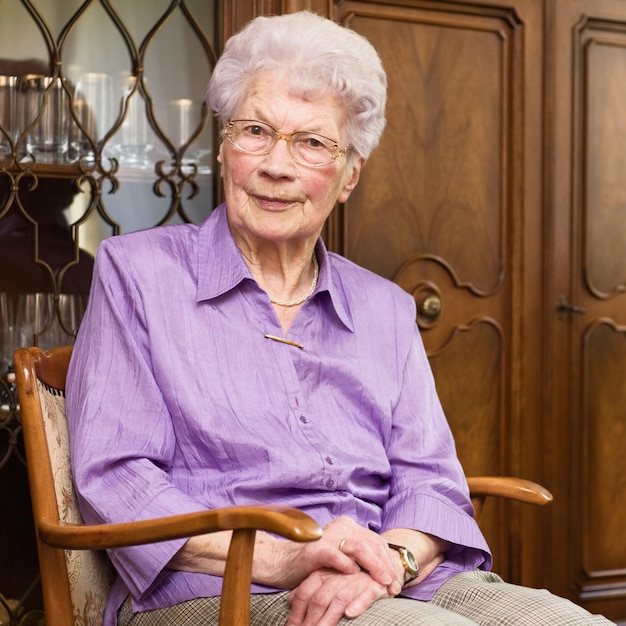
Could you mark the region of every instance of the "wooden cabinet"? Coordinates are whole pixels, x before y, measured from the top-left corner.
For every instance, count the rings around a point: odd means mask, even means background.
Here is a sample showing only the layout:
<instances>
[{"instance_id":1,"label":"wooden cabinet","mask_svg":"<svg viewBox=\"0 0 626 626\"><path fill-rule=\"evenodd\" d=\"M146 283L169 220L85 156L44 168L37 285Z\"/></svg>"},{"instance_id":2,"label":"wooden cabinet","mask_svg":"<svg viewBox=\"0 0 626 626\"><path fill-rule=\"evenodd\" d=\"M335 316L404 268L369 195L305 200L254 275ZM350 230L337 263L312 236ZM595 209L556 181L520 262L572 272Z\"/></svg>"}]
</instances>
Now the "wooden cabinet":
<instances>
[{"instance_id":1,"label":"wooden cabinet","mask_svg":"<svg viewBox=\"0 0 626 626\"><path fill-rule=\"evenodd\" d=\"M485 529L495 553L496 569L513 582L546 587L614 620L626 619L626 494L623 454L626 444L626 120L626 2L619 0L412 1L334 3L334 17L365 35L377 46L389 75L388 126L380 146L366 166L359 186L345 206L340 206L329 224L328 241L336 251L394 280L414 295L424 312L418 316L444 407L456 437L459 453L468 474L514 474L537 480L554 492L555 504L543 509L492 503Z\"/></svg>"},{"instance_id":2,"label":"wooden cabinet","mask_svg":"<svg viewBox=\"0 0 626 626\"><path fill-rule=\"evenodd\" d=\"M419 320L441 397L467 474L512 474L536 480L553 491L555 503L545 508L491 502L484 513L485 531L495 553L495 568L512 582L546 587L614 620L626 620L626 487L623 452L626 448L626 52L626 0L405 0L385 1L279 0L252 2L225 0L216 3L215 39L218 52L227 37L255 15L309 9L330 16L367 36L380 52L389 76L388 128L348 203L333 213L325 233L330 248L399 283L416 297L420 310Z\"/></svg>"},{"instance_id":3,"label":"wooden cabinet","mask_svg":"<svg viewBox=\"0 0 626 626\"><path fill-rule=\"evenodd\" d=\"M369 38L379 50L389 78L388 126L380 146L367 164L360 183L345 207L340 207L329 229L332 245L357 262L394 280L414 295L421 308L426 298L437 298L441 308L438 317L419 316L441 398L456 438L459 454L468 474L517 475L544 480L540 456L541 433L529 424L540 414L541 356L540 314L541 254L541 175L542 9L538 2L519 2L515 8L425 2L399 3L339 2L336 7L336 17ZM535 568L543 549L535 520L548 519L549 511L537 512L493 502L484 527L495 554L497 570L511 580L530 582L538 577Z\"/></svg>"},{"instance_id":4,"label":"wooden cabinet","mask_svg":"<svg viewBox=\"0 0 626 626\"><path fill-rule=\"evenodd\" d=\"M619 0L560 0L549 5L547 35L552 44L545 77L552 90L546 107L548 168L546 182L544 294L553 303L561 298L580 311L560 318L544 311L546 346L543 365L548 376L542 404L550 409L545 431L548 463L545 469L567 505L556 507L551 518L551 539L548 561L559 563L552 585L585 605L601 611L614 618L626 619L626 492L624 452L626 448L626 194L626 2Z\"/></svg>"}]
</instances>

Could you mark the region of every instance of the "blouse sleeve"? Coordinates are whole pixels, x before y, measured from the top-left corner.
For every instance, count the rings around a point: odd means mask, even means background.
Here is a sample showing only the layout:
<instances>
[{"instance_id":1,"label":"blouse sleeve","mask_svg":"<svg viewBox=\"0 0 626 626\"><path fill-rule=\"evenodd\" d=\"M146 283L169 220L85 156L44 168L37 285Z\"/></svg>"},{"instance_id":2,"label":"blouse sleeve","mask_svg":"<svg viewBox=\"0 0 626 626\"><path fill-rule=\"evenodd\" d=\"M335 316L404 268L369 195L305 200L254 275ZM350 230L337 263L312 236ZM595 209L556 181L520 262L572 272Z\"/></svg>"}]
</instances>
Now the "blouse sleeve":
<instances>
[{"instance_id":1,"label":"blouse sleeve","mask_svg":"<svg viewBox=\"0 0 626 626\"><path fill-rule=\"evenodd\" d=\"M139 290L134 275L133 255L125 254L125 249L112 238L101 244L96 260L89 304L74 347L67 383L67 416L71 444L72 466L82 514L87 523L104 523L140 520L200 510L204 508L174 486L168 473L175 445L173 428L163 395L152 374L149 336L143 304L146 289ZM141 598L156 585L167 563L185 542L181 540L112 550L110 556L118 572L135 597Z\"/></svg>"},{"instance_id":2,"label":"blouse sleeve","mask_svg":"<svg viewBox=\"0 0 626 626\"><path fill-rule=\"evenodd\" d=\"M384 507L382 531L393 528L410 528L431 534L451 542L454 546L446 553L446 561L431 576L431 586L440 575L443 580L450 576L449 569L458 572L476 568L490 569L491 559L489 548L473 517L473 511L466 479L456 452L454 440L436 392L435 383L419 331L413 322L411 342L404 369L399 397L393 412L392 429L387 451L392 473L389 499ZM411 588L409 595L420 598L420 585Z\"/></svg>"}]
</instances>

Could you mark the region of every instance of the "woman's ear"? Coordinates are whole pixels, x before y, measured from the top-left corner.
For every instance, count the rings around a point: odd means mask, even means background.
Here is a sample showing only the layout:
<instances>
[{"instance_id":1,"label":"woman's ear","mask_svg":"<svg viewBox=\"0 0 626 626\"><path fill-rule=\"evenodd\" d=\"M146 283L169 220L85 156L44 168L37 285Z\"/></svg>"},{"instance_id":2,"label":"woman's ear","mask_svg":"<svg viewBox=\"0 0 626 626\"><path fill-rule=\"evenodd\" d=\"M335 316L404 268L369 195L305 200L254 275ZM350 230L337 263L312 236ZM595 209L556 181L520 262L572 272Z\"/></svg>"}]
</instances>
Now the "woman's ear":
<instances>
[{"instance_id":1,"label":"woman's ear","mask_svg":"<svg viewBox=\"0 0 626 626\"><path fill-rule=\"evenodd\" d=\"M338 196L337 200L340 204L346 202L352 191L356 186L359 180L361 171L365 163L365 158L360 158L357 160L350 160L346 173L346 177L345 182Z\"/></svg>"},{"instance_id":2,"label":"woman's ear","mask_svg":"<svg viewBox=\"0 0 626 626\"><path fill-rule=\"evenodd\" d=\"M221 166L223 162L222 152L223 146L223 142L221 142L219 147L218 154L216 158L218 164ZM224 174L223 173L223 168L219 166L219 174L220 178L223 178Z\"/></svg>"}]
</instances>

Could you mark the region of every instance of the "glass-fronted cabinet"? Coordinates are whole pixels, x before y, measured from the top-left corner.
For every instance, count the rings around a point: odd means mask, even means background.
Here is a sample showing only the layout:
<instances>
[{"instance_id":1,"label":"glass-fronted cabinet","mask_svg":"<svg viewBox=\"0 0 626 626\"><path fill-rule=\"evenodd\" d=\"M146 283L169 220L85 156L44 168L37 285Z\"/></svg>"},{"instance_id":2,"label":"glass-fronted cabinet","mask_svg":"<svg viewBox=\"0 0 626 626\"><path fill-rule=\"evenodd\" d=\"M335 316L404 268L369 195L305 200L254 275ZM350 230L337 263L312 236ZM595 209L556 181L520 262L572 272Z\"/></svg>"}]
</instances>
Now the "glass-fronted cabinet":
<instances>
[{"instance_id":1,"label":"glass-fronted cabinet","mask_svg":"<svg viewBox=\"0 0 626 626\"><path fill-rule=\"evenodd\" d=\"M19 346L72 344L86 304L96 247L104 237L168 223L203 221L217 202L213 121L204 104L205 89L216 58L218 0L0 0L0 474L0 506L4 517L0 527L0 603L0 624L28 623L29 596L36 596L37 562L21 445L19 415L11 370L12 352Z\"/></svg>"},{"instance_id":2,"label":"glass-fronted cabinet","mask_svg":"<svg viewBox=\"0 0 626 626\"><path fill-rule=\"evenodd\" d=\"M89 283L91 261L100 240L110 235L177 221L201 221L215 202L213 134L213 120L203 104L206 84L214 62L214 3L206 0L38 0L1 0L0 5L0 262L0 310L4 330L0 352L5 364L17 342L46 347L71 340ZM15 294L48 294L51 303L42 297L25 300ZM21 338L5 336L22 320ZM61 228L66 230L66 241L61 245Z\"/></svg>"}]
</instances>

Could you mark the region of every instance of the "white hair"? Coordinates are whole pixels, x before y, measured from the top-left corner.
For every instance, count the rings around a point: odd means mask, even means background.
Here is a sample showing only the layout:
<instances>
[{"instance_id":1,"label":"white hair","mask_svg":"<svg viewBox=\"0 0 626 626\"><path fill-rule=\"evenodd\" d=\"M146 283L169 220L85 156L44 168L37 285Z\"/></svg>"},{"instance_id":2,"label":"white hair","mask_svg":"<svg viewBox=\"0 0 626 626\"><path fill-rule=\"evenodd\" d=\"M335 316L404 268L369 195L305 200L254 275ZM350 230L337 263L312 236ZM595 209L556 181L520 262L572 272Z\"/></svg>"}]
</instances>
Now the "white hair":
<instances>
[{"instance_id":1,"label":"white hair","mask_svg":"<svg viewBox=\"0 0 626 626\"><path fill-rule=\"evenodd\" d=\"M311 100L317 94L331 94L339 97L345 108L350 149L366 160L377 145L385 125L385 110L387 79L378 54L370 42L358 33L308 11L270 17L257 17L228 40L212 74L207 91L207 103L224 125L235 116L249 83L258 71L278 70L288 76L291 92Z\"/></svg>"}]
</instances>

